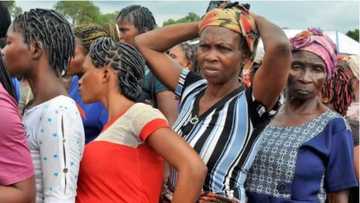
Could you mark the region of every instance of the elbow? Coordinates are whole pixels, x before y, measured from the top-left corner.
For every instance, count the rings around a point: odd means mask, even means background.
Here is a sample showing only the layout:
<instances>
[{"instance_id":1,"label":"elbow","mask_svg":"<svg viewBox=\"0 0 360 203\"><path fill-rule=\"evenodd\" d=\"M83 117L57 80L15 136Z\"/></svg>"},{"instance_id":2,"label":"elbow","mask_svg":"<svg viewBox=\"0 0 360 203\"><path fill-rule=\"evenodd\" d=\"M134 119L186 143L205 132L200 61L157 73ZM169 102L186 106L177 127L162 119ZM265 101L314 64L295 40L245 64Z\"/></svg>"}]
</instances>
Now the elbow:
<instances>
[{"instance_id":1,"label":"elbow","mask_svg":"<svg viewBox=\"0 0 360 203\"><path fill-rule=\"evenodd\" d=\"M183 169L184 174L186 173L188 178L194 182L192 183L197 183L203 185L203 183L207 174L208 169L207 168L204 162L199 158L199 160L197 161L188 162L187 167L186 165ZM181 171L180 172L181 174Z\"/></svg>"},{"instance_id":2,"label":"elbow","mask_svg":"<svg viewBox=\"0 0 360 203\"><path fill-rule=\"evenodd\" d=\"M267 46L266 50L265 48L265 53L269 54L271 56L278 58L278 57L287 58L290 60L291 56L291 49L289 41L287 39L283 39L278 41L277 42Z\"/></svg>"}]
</instances>

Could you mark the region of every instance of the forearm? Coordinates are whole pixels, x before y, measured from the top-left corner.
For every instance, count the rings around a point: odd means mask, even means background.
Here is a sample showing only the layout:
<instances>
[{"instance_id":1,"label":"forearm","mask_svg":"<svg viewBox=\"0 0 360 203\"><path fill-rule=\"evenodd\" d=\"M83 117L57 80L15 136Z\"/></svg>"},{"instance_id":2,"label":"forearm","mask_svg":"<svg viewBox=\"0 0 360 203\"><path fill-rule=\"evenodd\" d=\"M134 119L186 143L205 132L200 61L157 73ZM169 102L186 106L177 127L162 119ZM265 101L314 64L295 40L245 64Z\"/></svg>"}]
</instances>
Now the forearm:
<instances>
[{"instance_id":1,"label":"forearm","mask_svg":"<svg viewBox=\"0 0 360 203\"><path fill-rule=\"evenodd\" d=\"M1 186L0 184L0 202L13 203L31 203L35 201L35 184L34 177L30 177L30 178L10 186Z\"/></svg>"},{"instance_id":2,"label":"forearm","mask_svg":"<svg viewBox=\"0 0 360 203\"><path fill-rule=\"evenodd\" d=\"M178 170L177 182L176 187L172 201L172 203L195 202L199 199L199 197L205 177L206 173L206 168L202 170L195 171L190 169L188 170Z\"/></svg>"},{"instance_id":3,"label":"forearm","mask_svg":"<svg viewBox=\"0 0 360 203\"><path fill-rule=\"evenodd\" d=\"M162 28L158 29L139 35L135 38L135 42L137 46L144 46L157 51L163 52L176 45L180 43L194 38L198 36L198 22L189 23L166 26Z\"/></svg>"},{"instance_id":4,"label":"forearm","mask_svg":"<svg viewBox=\"0 0 360 203\"><path fill-rule=\"evenodd\" d=\"M338 192L330 193L328 195L328 203L348 203L348 191L342 191Z\"/></svg>"}]
</instances>

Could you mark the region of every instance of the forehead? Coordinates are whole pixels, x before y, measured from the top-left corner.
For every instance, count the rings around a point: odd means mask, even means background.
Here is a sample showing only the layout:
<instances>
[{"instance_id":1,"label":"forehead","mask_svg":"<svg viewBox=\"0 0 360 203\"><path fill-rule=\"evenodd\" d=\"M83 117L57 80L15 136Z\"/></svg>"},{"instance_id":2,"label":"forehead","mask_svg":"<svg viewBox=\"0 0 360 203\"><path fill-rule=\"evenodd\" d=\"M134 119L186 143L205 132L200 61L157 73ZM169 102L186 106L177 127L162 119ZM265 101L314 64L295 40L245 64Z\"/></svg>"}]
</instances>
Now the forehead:
<instances>
[{"instance_id":1,"label":"forehead","mask_svg":"<svg viewBox=\"0 0 360 203\"><path fill-rule=\"evenodd\" d=\"M237 33L228 29L222 27L214 26L210 26L206 28L200 33L200 42L210 42L217 43L238 44L240 44L235 42L239 42L240 38L240 35Z\"/></svg>"},{"instance_id":2,"label":"forehead","mask_svg":"<svg viewBox=\"0 0 360 203\"><path fill-rule=\"evenodd\" d=\"M8 38L14 39L18 39L18 38L22 39L23 38L23 34L21 33L19 29L17 29L15 30L14 24L11 24L8 29L7 32L7 34L6 34Z\"/></svg>"},{"instance_id":3,"label":"forehead","mask_svg":"<svg viewBox=\"0 0 360 203\"><path fill-rule=\"evenodd\" d=\"M322 58L314 53L307 51L300 50L302 51L297 51L292 53L293 58L293 62L296 61L296 62L300 62L308 64L321 65L325 67L326 66L325 63Z\"/></svg>"}]
</instances>

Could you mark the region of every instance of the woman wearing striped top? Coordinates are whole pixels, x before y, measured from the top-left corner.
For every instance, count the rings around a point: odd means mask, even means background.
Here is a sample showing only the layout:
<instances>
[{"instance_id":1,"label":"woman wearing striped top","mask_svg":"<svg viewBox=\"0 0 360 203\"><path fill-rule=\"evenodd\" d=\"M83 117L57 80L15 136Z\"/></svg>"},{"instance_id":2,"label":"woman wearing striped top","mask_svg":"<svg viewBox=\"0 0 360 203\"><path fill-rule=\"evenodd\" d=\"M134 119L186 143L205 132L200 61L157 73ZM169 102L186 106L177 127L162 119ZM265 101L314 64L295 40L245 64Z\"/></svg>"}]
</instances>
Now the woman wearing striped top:
<instances>
[{"instance_id":1,"label":"woman wearing striped top","mask_svg":"<svg viewBox=\"0 0 360 203\"><path fill-rule=\"evenodd\" d=\"M245 181L247 172L253 160L259 140L257 135L268 122L271 110L285 85L290 65L290 52L288 40L282 30L262 17L250 14L246 8L238 5L231 8L223 9L215 9L208 13L200 23L192 23L166 27L138 36L135 41L155 74L171 89L180 97L180 114L173 127L175 131L189 143L199 154L207 165L208 172L203 189L204 193L199 199L204 202L226 199L237 202L246 200L245 193L243 185ZM193 38L200 34L200 40L197 59L201 68L202 77L179 67L170 59L161 53L174 45ZM251 62L259 33L264 43L266 53L264 57L263 64L254 77L253 88L245 90L237 78L245 62ZM176 174L171 170L169 185L171 191L176 182Z\"/></svg>"}]
</instances>

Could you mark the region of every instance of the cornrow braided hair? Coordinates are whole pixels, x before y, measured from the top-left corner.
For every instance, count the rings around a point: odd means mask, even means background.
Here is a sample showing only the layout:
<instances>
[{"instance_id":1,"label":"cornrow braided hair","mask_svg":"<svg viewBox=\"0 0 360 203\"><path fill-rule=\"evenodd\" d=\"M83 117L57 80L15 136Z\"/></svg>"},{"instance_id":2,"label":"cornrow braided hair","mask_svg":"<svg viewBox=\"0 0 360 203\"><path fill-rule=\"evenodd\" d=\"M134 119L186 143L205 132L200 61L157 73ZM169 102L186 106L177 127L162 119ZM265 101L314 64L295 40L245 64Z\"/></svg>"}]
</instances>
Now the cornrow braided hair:
<instances>
[{"instance_id":1,"label":"cornrow braided hair","mask_svg":"<svg viewBox=\"0 0 360 203\"><path fill-rule=\"evenodd\" d=\"M25 43L29 44L32 42L38 43L41 48L45 50L48 56L49 64L55 71L58 76L66 74L67 67L70 60L74 55L75 45L75 37L72 30L70 25L66 19L61 15L53 10L41 9L31 9L31 10L20 15L15 18L13 27L14 31L18 31L22 32L24 39Z\"/></svg>"},{"instance_id":2,"label":"cornrow braided hair","mask_svg":"<svg viewBox=\"0 0 360 203\"><path fill-rule=\"evenodd\" d=\"M354 95L354 91L351 84L352 78L354 77L346 62L338 57L337 68L334 74L330 79L325 81L322 91L323 98L328 98L329 100L328 102L332 104L334 108L334 110L341 114L341 115L345 116L348 108L352 102Z\"/></svg>"},{"instance_id":3,"label":"cornrow braided hair","mask_svg":"<svg viewBox=\"0 0 360 203\"><path fill-rule=\"evenodd\" d=\"M137 28L140 33L143 33L152 30L156 27L156 22L154 17L152 13L148 8L138 5L132 5L125 8L120 11L118 16L117 17L117 21L121 21L125 20L132 24Z\"/></svg>"},{"instance_id":4,"label":"cornrow braided hair","mask_svg":"<svg viewBox=\"0 0 360 203\"><path fill-rule=\"evenodd\" d=\"M142 87L144 76L145 60L141 54L132 46L128 44L124 43L116 42L110 38L106 37L104 38L99 38L91 45L89 55L95 67L99 68L110 64L111 67L118 72L119 87L122 94L126 96L127 98L136 102L140 101L142 94Z\"/></svg>"},{"instance_id":5,"label":"cornrow braided hair","mask_svg":"<svg viewBox=\"0 0 360 203\"><path fill-rule=\"evenodd\" d=\"M110 36L101 26L94 24L84 24L78 26L74 28L75 35L80 41L82 46L84 47L86 54L88 53L91 45L97 38L104 37L110 37Z\"/></svg>"}]
</instances>

